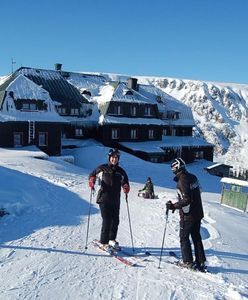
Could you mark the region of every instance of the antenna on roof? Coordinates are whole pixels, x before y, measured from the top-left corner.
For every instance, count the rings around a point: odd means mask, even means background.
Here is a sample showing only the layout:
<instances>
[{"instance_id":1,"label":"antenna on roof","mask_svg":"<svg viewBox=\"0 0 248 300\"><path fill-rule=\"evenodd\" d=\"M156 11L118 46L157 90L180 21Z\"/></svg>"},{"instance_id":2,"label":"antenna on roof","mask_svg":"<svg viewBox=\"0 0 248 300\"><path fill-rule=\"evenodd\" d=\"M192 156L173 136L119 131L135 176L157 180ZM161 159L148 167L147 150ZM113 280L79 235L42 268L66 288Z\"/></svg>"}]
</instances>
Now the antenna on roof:
<instances>
[{"instance_id":1,"label":"antenna on roof","mask_svg":"<svg viewBox=\"0 0 248 300\"><path fill-rule=\"evenodd\" d=\"M13 73L13 69L15 63L16 65L16 62L13 58L12 56L11 61L11 73Z\"/></svg>"}]
</instances>

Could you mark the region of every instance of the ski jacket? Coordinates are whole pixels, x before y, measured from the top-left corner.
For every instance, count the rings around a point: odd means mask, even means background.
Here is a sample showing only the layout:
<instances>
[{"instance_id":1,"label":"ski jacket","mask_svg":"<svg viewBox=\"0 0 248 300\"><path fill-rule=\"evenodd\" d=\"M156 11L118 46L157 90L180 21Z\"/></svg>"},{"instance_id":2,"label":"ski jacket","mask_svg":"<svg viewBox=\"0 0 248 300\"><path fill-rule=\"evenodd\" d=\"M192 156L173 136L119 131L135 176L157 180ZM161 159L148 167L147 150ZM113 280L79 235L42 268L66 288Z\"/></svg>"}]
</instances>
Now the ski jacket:
<instances>
[{"instance_id":1,"label":"ski jacket","mask_svg":"<svg viewBox=\"0 0 248 300\"><path fill-rule=\"evenodd\" d=\"M120 166L116 165L111 165L109 162L108 164L104 164L99 166L94 170L93 170L89 176L89 178L92 176L96 176L98 179L100 184L100 188L98 192L97 199L97 203L110 203L118 205L120 204L120 197L121 187L126 184L130 185L129 184L129 182L128 177L125 171Z\"/></svg>"},{"instance_id":2,"label":"ski jacket","mask_svg":"<svg viewBox=\"0 0 248 300\"><path fill-rule=\"evenodd\" d=\"M148 193L153 195L154 193L154 187L152 182L151 181L147 181L145 184L144 188L139 191L144 191Z\"/></svg>"},{"instance_id":3,"label":"ski jacket","mask_svg":"<svg viewBox=\"0 0 248 300\"><path fill-rule=\"evenodd\" d=\"M202 203L201 196L200 188L198 180L196 176L192 174L187 172L186 170L182 170L176 174L176 176L174 179L177 183L178 202L174 203L174 208L179 210L180 218L183 220L190 220L194 221L202 219L204 216Z\"/></svg>"}]
</instances>

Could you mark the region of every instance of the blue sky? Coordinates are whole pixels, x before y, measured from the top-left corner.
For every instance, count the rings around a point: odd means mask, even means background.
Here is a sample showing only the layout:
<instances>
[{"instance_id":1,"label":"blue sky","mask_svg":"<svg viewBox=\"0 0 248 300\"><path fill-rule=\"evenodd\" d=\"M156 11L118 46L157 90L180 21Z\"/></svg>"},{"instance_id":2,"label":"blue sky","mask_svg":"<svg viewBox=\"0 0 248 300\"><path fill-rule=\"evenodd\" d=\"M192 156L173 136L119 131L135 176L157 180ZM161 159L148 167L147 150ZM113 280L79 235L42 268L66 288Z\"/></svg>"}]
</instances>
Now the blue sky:
<instances>
[{"instance_id":1,"label":"blue sky","mask_svg":"<svg viewBox=\"0 0 248 300\"><path fill-rule=\"evenodd\" d=\"M248 20L247 16L248 6L248 0L156 0L152 1L144 0L44 0L40 1L32 0L10 0L1 2L1 15L0 19L1 37L0 60L0 76L7 75L14 69L24 66L53 69L56 62L63 63L63 70L74 71L116 73L132 75L170 77L211 81L227 82L248 83ZM16 63L11 65L12 57Z\"/></svg>"}]
</instances>

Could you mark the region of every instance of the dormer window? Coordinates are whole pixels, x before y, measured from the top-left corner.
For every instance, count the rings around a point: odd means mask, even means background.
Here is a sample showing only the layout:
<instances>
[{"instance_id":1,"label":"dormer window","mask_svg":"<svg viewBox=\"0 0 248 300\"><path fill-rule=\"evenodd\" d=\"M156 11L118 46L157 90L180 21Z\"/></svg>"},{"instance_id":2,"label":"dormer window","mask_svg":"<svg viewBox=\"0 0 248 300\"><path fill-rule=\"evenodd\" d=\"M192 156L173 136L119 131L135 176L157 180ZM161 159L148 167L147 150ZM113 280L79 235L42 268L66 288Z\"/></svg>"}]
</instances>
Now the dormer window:
<instances>
[{"instance_id":1,"label":"dormer window","mask_svg":"<svg viewBox=\"0 0 248 300\"><path fill-rule=\"evenodd\" d=\"M23 103L22 106L22 110L27 111L33 111L37 110L37 107L35 103Z\"/></svg>"},{"instance_id":2,"label":"dormer window","mask_svg":"<svg viewBox=\"0 0 248 300\"><path fill-rule=\"evenodd\" d=\"M158 95L156 98L156 101L159 103L163 103L161 96Z\"/></svg>"},{"instance_id":3,"label":"dormer window","mask_svg":"<svg viewBox=\"0 0 248 300\"><path fill-rule=\"evenodd\" d=\"M133 92L129 90L125 90L127 91L124 91L124 95L126 95L129 96L127 95L133 96Z\"/></svg>"},{"instance_id":4,"label":"dormer window","mask_svg":"<svg viewBox=\"0 0 248 300\"><path fill-rule=\"evenodd\" d=\"M179 119L179 112L177 111L167 111L167 119L172 119L170 120L175 119L173 120Z\"/></svg>"},{"instance_id":5,"label":"dormer window","mask_svg":"<svg viewBox=\"0 0 248 300\"><path fill-rule=\"evenodd\" d=\"M90 96L91 98L91 92L87 90L84 90L79 92L83 95Z\"/></svg>"}]
</instances>

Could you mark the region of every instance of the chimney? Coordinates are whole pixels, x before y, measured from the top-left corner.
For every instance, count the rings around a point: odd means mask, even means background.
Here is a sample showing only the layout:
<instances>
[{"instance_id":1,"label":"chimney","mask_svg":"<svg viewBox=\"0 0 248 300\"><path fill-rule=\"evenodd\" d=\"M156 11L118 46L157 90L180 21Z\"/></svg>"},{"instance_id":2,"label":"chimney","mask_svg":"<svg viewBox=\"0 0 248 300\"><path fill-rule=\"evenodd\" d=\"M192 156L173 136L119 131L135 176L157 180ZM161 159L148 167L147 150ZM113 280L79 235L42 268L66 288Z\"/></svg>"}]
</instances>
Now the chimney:
<instances>
[{"instance_id":1,"label":"chimney","mask_svg":"<svg viewBox=\"0 0 248 300\"><path fill-rule=\"evenodd\" d=\"M138 89L138 85L137 83L138 79L134 78L129 78L127 82L127 85L129 89L132 89L137 91Z\"/></svg>"},{"instance_id":2,"label":"chimney","mask_svg":"<svg viewBox=\"0 0 248 300\"><path fill-rule=\"evenodd\" d=\"M55 66L55 70L57 71L61 71L62 69L62 64L60 63L56 63Z\"/></svg>"}]
</instances>

